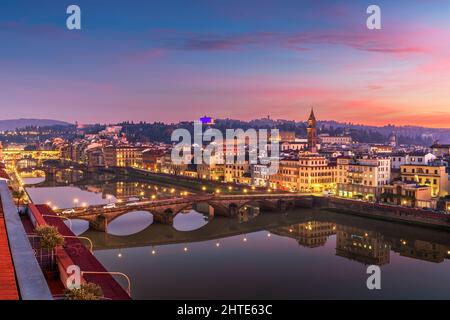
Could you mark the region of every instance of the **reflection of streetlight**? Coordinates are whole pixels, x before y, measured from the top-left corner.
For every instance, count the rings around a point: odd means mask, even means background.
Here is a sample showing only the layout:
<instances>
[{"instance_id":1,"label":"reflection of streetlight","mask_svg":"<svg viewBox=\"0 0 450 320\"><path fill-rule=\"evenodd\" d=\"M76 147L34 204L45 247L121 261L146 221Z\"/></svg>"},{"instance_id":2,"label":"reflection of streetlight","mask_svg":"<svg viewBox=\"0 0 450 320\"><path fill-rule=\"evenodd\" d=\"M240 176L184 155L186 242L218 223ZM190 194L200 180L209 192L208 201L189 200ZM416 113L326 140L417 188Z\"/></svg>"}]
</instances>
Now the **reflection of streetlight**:
<instances>
[{"instance_id":1,"label":"reflection of streetlight","mask_svg":"<svg viewBox=\"0 0 450 320\"><path fill-rule=\"evenodd\" d=\"M220 243L218 241L216 244L216 247L220 247Z\"/></svg>"},{"instance_id":2,"label":"reflection of streetlight","mask_svg":"<svg viewBox=\"0 0 450 320\"><path fill-rule=\"evenodd\" d=\"M187 252L188 250L188 248L186 247L184 247L184 252Z\"/></svg>"}]
</instances>

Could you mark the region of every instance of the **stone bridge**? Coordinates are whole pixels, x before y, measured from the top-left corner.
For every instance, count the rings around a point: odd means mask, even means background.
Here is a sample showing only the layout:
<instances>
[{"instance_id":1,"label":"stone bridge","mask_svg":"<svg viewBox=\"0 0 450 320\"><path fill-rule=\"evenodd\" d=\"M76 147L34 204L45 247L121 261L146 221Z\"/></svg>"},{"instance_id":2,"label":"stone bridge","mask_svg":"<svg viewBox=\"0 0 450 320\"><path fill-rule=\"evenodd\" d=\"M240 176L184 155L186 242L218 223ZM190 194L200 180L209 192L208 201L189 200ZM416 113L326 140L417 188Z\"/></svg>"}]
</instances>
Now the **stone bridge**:
<instances>
[{"instance_id":1,"label":"stone bridge","mask_svg":"<svg viewBox=\"0 0 450 320\"><path fill-rule=\"evenodd\" d=\"M212 210L211 215L227 217L235 217L244 206L249 205L257 205L261 211L269 211L282 213L295 208L313 208L314 197L308 195L274 194L254 194L252 195L201 195L189 197L153 201L141 202L131 206L126 204L110 209L104 209L103 206L90 207L88 210L81 213L68 215L67 218L72 219L80 219L88 221L92 229L106 232L108 224L119 217L133 211L149 211L153 216L153 222L172 225L175 217L181 212L186 209L192 208L196 204L205 203L209 205Z\"/></svg>"}]
</instances>

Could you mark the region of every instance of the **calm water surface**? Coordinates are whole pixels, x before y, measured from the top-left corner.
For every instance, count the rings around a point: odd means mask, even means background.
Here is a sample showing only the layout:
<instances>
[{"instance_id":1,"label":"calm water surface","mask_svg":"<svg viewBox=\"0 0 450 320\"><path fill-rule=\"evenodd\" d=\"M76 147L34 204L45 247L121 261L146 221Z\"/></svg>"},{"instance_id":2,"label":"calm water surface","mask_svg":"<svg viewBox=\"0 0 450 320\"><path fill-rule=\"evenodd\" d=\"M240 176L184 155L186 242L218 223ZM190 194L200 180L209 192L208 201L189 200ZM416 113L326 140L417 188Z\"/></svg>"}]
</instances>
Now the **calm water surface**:
<instances>
[{"instance_id":1,"label":"calm water surface","mask_svg":"<svg viewBox=\"0 0 450 320\"><path fill-rule=\"evenodd\" d=\"M322 298L326 299L345 298L368 299L405 298L450 299L450 234L431 230L325 212L297 211L286 214L264 213L252 216L244 212L237 218L208 217L194 210L177 215L173 227L153 223L152 215L147 212L133 212L120 217L110 223L107 234L88 229L87 221L73 221L73 230L78 234L91 238L94 242L95 256L111 271L119 271L129 275L132 281L132 294L135 299L296 299ZM104 185L98 185L28 188L29 194L36 203L50 202L59 208L72 207L74 199L91 204L105 204L124 196L123 184ZM366 286L367 266L373 264L381 265L382 273L382 291L369 291ZM138 196L144 190L155 192L172 192L169 187L152 184L128 183L126 196Z\"/></svg>"}]
</instances>

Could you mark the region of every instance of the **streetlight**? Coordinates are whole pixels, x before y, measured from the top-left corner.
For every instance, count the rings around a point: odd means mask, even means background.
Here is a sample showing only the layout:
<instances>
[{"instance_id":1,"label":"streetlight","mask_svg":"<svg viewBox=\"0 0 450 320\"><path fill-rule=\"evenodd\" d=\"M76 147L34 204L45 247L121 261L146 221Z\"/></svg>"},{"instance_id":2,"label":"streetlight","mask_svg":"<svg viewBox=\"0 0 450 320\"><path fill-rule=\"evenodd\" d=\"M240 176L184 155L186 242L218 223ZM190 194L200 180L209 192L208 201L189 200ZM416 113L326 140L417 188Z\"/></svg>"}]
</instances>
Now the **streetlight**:
<instances>
[{"instance_id":1,"label":"streetlight","mask_svg":"<svg viewBox=\"0 0 450 320\"><path fill-rule=\"evenodd\" d=\"M79 199L76 198L72 201L77 205L79 203Z\"/></svg>"}]
</instances>

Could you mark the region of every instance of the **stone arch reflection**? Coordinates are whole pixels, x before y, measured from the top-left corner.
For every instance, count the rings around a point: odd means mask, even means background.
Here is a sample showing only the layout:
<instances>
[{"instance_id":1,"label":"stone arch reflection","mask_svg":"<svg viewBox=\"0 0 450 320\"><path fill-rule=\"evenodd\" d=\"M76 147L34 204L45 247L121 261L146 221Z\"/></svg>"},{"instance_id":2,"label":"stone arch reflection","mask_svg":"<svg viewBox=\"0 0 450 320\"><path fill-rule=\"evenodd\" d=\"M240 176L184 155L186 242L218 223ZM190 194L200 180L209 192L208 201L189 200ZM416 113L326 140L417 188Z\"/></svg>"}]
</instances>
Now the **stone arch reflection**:
<instances>
[{"instance_id":1,"label":"stone arch reflection","mask_svg":"<svg viewBox=\"0 0 450 320\"><path fill-rule=\"evenodd\" d=\"M147 211L130 211L118 217L111 221L108 225L108 229L107 233L111 235L120 236L126 236L135 234L140 232L146 229L153 224L154 220L152 213Z\"/></svg>"}]
</instances>

